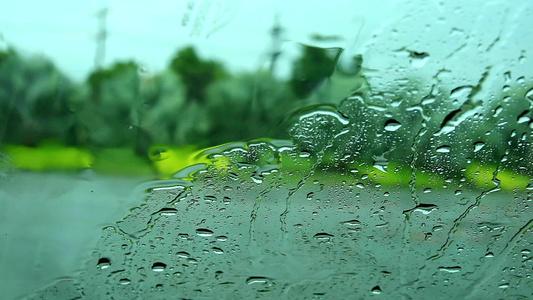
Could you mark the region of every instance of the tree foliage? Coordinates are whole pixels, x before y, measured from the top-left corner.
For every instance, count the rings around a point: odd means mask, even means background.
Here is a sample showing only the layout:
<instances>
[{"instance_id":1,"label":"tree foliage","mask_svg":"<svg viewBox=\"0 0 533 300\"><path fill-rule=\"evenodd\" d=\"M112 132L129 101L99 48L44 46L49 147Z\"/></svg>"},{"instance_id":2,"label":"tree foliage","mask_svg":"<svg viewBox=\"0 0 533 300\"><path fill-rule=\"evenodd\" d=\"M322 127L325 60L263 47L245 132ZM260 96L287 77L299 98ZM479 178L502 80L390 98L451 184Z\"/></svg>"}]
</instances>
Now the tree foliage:
<instances>
[{"instance_id":1,"label":"tree foliage","mask_svg":"<svg viewBox=\"0 0 533 300\"><path fill-rule=\"evenodd\" d=\"M27 58L20 55L13 48L0 53L0 142L33 145L44 139L65 139L64 127L72 123L72 116L69 105L68 100L74 89L73 84L62 74L55 67L51 62L41 57L33 57Z\"/></svg>"},{"instance_id":2,"label":"tree foliage","mask_svg":"<svg viewBox=\"0 0 533 300\"><path fill-rule=\"evenodd\" d=\"M200 58L191 46L178 51L167 70L153 75L142 74L134 61L117 62L110 67L93 71L84 83L74 84L43 57L23 57L14 50L0 51L0 141L4 144L35 145L52 140L68 145L97 149L130 148L146 160L148 149L154 145L192 145L202 147L255 138L290 138L304 150L311 153L323 151L331 157L343 157L343 162L335 162L337 166L357 161L369 165L387 160L451 176L461 176L469 161L476 160L516 169L524 166L507 164L532 160L533 148L529 139L532 126L531 85L523 80L486 99L476 95L482 85L460 87L458 92L435 86L428 89L427 83L411 78L403 82L389 84L385 90L372 90L366 79L361 56L354 56L344 66L341 57L342 49L304 46L300 57L294 62L292 77L286 81L273 77L270 72L229 74L220 63ZM301 117L318 110L340 115L350 122L341 126L328 117L314 121ZM313 132L320 132L325 141L307 136Z\"/></svg>"},{"instance_id":3,"label":"tree foliage","mask_svg":"<svg viewBox=\"0 0 533 300\"><path fill-rule=\"evenodd\" d=\"M300 58L294 62L292 74L290 81L291 88L295 96L300 99L306 98L322 83L332 75L335 70L338 60L342 52L342 48L328 48L330 49L303 45L303 52Z\"/></svg>"},{"instance_id":4,"label":"tree foliage","mask_svg":"<svg viewBox=\"0 0 533 300\"><path fill-rule=\"evenodd\" d=\"M206 89L210 84L227 76L226 72L221 64L217 62L209 60L204 60L199 57L193 47L187 47L178 51L170 63L170 69L179 75L186 89L186 97L187 101L196 101L202 103L204 103L206 99Z\"/></svg>"}]
</instances>

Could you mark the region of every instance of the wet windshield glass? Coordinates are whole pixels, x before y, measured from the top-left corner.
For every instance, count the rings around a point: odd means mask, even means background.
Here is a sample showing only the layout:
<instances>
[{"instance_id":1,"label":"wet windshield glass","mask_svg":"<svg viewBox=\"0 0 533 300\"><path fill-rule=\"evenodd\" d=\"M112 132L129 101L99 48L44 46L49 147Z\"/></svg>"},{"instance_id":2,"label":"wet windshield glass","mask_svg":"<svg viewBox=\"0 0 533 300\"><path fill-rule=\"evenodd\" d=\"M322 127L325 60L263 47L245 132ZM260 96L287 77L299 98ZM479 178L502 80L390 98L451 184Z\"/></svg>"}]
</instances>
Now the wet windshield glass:
<instances>
[{"instance_id":1,"label":"wet windshield glass","mask_svg":"<svg viewBox=\"0 0 533 300\"><path fill-rule=\"evenodd\" d=\"M533 245L533 97L532 62L533 32L528 24L533 8L529 2L481 1L387 1L382 6L338 0L320 4L223 1L204 0L149 5L120 2L97 5L52 4L41 9L50 13L57 8L56 20L28 13L23 1L0 12L0 281L0 286L9 299L330 299L382 297L389 299L527 299L533 297L531 249Z\"/></svg>"}]
</instances>

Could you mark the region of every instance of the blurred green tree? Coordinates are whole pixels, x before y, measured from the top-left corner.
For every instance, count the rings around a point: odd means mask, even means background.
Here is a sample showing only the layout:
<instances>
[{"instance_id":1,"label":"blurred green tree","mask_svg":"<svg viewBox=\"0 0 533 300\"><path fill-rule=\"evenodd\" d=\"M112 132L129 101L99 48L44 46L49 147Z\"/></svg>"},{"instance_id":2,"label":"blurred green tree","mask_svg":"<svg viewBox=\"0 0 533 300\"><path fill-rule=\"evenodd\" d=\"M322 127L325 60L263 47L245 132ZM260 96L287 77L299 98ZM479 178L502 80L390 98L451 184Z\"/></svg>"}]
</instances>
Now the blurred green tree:
<instances>
[{"instance_id":1,"label":"blurred green tree","mask_svg":"<svg viewBox=\"0 0 533 300\"><path fill-rule=\"evenodd\" d=\"M292 91L295 96L300 99L304 99L311 95L314 90L322 83L332 75L335 70L338 60L342 52L342 48L323 48L305 45L303 45L302 55L294 63L291 78L289 82Z\"/></svg>"},{"instance_id":2,"label":"blurred green tree","mask_svg":"<svg viewBox=\"0 0 533 300\"><path fill-rule=\"evenodd\" d=\"M99 147L112 147L133 146L137 154L145 156L151 142L150 134L143 127L145 112L139 91L140 87L139 66L134 62L118 62L109 68L96 70L89 75L87 82L89 89L89 100L81 100L78 117L88 129L92 145Z\"/></svg>"},{"instance_id":3,"label":"blurred green tree","mask_svg":"<svg viewBox=\"0 0 533 300\"><path fill-rule=\"evenodd\" d=\"M154 142L160 144L187 145L187 144L204 145L206 140L207 132L211 125L208 113L208 104L195 101L187 102L185 97L186 89L187 89L174 72L170 71L165 71L151 78L144 91L147 105L147 113L145 123L145 127L152 133Z\"/></svg>"},{"instance_id":4,"label":"blurred green tree","mask_svg":"<svg viewBox=\"0 0 533 300\"><path fill-rule=\"evenodd\" d=\"M193 101L204 103L206 99L206 91L208 86L217 80L227 77L227 73L221 64L215 61L209 60L204 60L199 57L193 47L189 46L178 51L172 60L169 67L174 72L178 74L186 89L186 99L188 102Z\"/></svg>"},{"instance_id":5,"label":"blurred green tree","mask_svg":"<svg viewBox=\"0 0 533 300\"><path fill-rule=\"evenodd\" d=\"M58 71L52 63L43 57L31 57L27 58L20 55L12 48L5 51L0 51L0 142L16 144L35 145L44 139L65 139L66 129L72 121L72 114L70 110L68 100L74 89L73 85L68 78Z\"/></svg>"},{"instance_id":6,"label":"blurred green tree","mask_svg":"<svg viewBox=\"0 0 533 300\"><path fill-rule=\"evenodd\" d=\"M270 72L243 73L224 81L220 81L212 85L208 91L208 100L206 104L211 125L208 131L208 141L210 145L229 142L263 137L278 138L288 138L287 131L289 124L284 123L282 128L276 126L285 114L292 109L295 105L287 84L273 77Z\"/></svg>"}]
</instances>

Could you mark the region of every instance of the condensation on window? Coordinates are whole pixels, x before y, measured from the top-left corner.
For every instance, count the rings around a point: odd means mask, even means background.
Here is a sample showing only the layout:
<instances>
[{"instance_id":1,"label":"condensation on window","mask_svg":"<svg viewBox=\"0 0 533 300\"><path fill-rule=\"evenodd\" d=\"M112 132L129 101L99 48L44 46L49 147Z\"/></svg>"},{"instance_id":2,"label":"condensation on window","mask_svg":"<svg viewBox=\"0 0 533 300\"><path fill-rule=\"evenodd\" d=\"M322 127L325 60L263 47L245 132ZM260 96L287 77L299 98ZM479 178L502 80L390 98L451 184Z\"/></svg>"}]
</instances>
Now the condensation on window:
<instances>
[{"instance_id":1,"label":"condensation on window","mask_svg":"<svg viewBox=\"0 0 533 300\"><path fill-rule=\"evenodd\" d=\"M95 250L80 272L36 291L28 299L366 299L374 296L389 299L528 299L533 297L533 218L533 80L531 55L533 32L528 25L533 7L528 2L402 1L395 4L397 11L376 35L367 37L364 53L354 53L356 48L323 46L338 39L333 35L314 36L315 44L293 44L309 61L320 61L311 74L304 63L294 65L297 75L289 84L297 97L314 99L311 104L289 110L278 122L287 126L287 139L261 138L210 147L197 153L196 163L164 180L145 184L142 203L113 225L104 227ZM359 28L352 29L355 37Z\"/></svg>"}]
</instances>

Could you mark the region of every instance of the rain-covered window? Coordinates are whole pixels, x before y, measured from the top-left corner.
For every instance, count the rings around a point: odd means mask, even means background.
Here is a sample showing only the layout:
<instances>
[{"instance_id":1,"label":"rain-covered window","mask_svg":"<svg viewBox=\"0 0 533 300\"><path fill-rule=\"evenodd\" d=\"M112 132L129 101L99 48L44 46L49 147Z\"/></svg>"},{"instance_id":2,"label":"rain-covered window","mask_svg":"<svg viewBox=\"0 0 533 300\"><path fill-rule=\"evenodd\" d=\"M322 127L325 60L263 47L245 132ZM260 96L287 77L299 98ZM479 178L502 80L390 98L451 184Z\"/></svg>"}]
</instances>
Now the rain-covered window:
<instances>
[{"instance_id":1,"label":"rain-covered window","mask_svg":"<svg viewBox=\"0 0 533 300\"><path fill-rule=\"evenodd\" d=\"M529 299L533 298L533 30L531 1L248 1L91 1L79 2L22 0L0 4L0 294L2 299Z\"/></svg>"}]
</instances>

